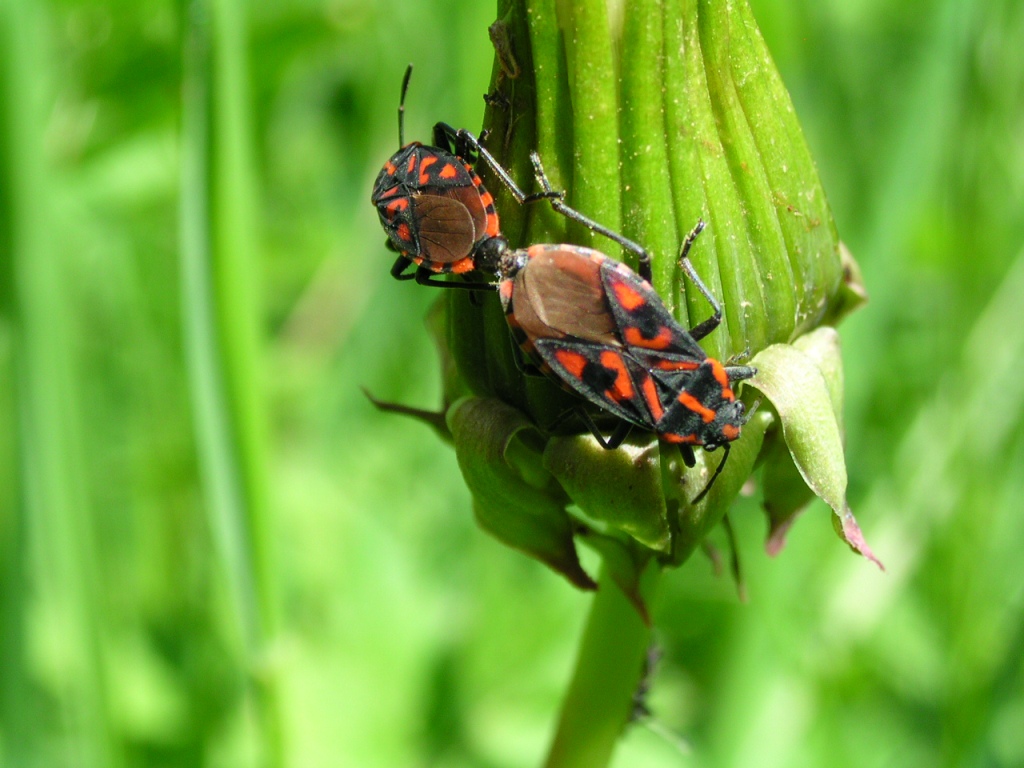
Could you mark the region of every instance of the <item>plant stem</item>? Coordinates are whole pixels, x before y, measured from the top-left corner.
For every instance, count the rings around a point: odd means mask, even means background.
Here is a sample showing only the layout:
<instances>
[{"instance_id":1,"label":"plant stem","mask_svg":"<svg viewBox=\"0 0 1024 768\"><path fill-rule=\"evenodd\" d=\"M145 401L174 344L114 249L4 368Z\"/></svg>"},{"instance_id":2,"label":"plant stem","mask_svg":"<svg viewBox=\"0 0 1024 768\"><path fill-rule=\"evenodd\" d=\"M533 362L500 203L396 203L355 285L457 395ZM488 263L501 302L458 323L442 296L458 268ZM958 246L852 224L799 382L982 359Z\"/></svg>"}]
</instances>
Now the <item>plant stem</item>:
<instances>
[{"instance_id":1,"label":"plant stem","mask_svg":"<svg viewBox=\"0 0 1024 768\"><path fill-rule=\"evenodd\" d=\"M44 143L53 82L46 57L49 42L46 7L30 0L0 2L0 324L11 332L0 369L10 377L3 382L5 411L0 420L11 432L10 455L13 467L2 472L9 484L0 496L0 529L6 544L0 550L0 718L4 764L33 765L40 754L59 764L118 766L121 762L118 743L112 734L102 638L107 606L98 582L91 516L82 471L88 437L81 432L80 405L81 391L75 369L68 271L54 230L51 176ZM53 657L66 673L59 681L48 680L40 687L40 643L46 630L62 639ZM48 718L61 718L67 738L47 744L44 724Z\"/></svg>"},{"instance_id":2,"label":"plant stem","mask_svg":"<svg viewBox=\"0 0 1024 768\"><path fill-rule=\"evenodd\" d=\"M603 568L582 639L572 680L563 703L556 732L545 764L546 768L599 768L609 763L616 744L631 715L633 697L641 677L644 654L650 642L650 628L642 622L635 608L613 582L607 570ZM643 577L641 591L649 604L659 576L658 565L651 563Z\"/></svg>"},{"instance_id":3,"label":"plant stem","mask_svg":"<svg viewBox=\"0 0 1024 768\"><path fill-rule=\"evenodd\" d=\"M208 520L227 583L247 691L253 700L264 765L284 764L282 729L274 671L267 666L267 655L276 633L276 605L269 545L265 423L260 384L259 306L253 278L256 263L258 219L255 209L255 170L250 139L252 119L248 105L243 5L236 0L194 0L187 6L183 122L181 237L186 342Z\"/></svg>"}]
</instances>

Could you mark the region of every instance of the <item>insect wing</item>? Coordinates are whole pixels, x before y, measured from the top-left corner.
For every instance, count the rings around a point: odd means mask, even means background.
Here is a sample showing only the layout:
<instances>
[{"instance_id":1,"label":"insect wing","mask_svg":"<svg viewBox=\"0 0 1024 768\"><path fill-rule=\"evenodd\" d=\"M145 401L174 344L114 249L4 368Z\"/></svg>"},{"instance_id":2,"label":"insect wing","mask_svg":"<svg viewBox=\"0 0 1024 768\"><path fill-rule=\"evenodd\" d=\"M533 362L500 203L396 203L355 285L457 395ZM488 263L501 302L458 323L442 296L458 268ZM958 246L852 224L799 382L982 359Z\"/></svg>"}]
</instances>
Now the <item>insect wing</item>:
<instances>
[{"instance_id":1,"label":"insect wing","mask_svg":"<svg viewBox=\"0 0 1024 768\"><path fill-rule=\"evenodd\" d=\"M602 265L601 272L606 294L623 342L642 364L654 371L677 372L690 372L697 369L706 356L701 348L671 314L651 285L626 266L609 259Z\"/></svg>"},{"instance_id":2,"label":"insect wing","mask_svg":"<svg viewBox=\"0 0 1024 768\"><path fill-rule=\"evenodd\" d=\"M617 339L614 317L609 314L603 285L600 276L600 262L590 257L597 251L567 245L534 245L526 251L527 261L514 277L513 302L517 322L529 338L570 338L601 345L616 345Z\"/></svg>"},{"instance_id":3,"label":"insect wing","mask_svg":"<svg viewBox=\"0 0 1024 768\"><path fill-rule=\"evenodd\" d=\"M653 391L654 383L641 365L620 348L587 342L564 339L536 339L533 344L537 354L563 383L584 398L630 423L652 429L653 421L647 407L649 393Z\"/></svg>"},{"instance_id":4,"label":"insect wing","mask_svg":"<svg viewBox=\"0 0 1024 768\"><path fill-rule=\"evenodd\" d=\"M471 251L476 239L476 229L469 211L461 202L452 198L432 195L420 195L415 198L414 211L415 220L413 230L418 233L420 251L419 255L434 263L441 265L454 263L462 259Z\"/></svg>"},{"instance_id":5,"label":"insect wing","mask_svg":"<svg viewBox=\"0 0 1024 768\"><path fill-rule=\"evenodd\" d=\"M414 182L419 188L432 187L447 188L451 187L460 188L471 188L480 184L479 179L474 172L470 171L461 159L439 148L423 147L419 151L418 165L415 172Z\"/></svg>"}]
</instances>

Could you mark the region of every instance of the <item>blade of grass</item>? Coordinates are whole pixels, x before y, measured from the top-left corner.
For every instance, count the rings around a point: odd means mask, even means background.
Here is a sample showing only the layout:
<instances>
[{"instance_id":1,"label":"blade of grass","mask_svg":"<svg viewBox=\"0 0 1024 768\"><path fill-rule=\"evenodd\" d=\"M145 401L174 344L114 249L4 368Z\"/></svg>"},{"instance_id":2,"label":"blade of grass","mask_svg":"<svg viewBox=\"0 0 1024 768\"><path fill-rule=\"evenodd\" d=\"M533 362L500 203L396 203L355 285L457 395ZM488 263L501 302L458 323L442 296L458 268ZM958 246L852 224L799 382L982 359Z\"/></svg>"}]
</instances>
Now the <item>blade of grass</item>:
<instances>
[{"instance_id":1,"label":"blade of grass","mask_svg":"<svg viewBox=\"0 0 1024 768\"><path fill-rule=\"evenodd\" d=\"M261 401L258 308L255 286L257 216L254 210L255 175L250 143L251 117L248 106L243 10L238 0L196 0L189 5L184 55L181 239L185 333L195 419L209 521L227 583L244 659L244 669L254 697L265 763L279 766L283 761L281 725L273 671L266 668L266 653L275 633L276 615L270 560L266 485L265 428Z\"/></svg>"},{"instance_id":2,"label":"blade of grass","mask_svg":"<svg viewBox=\"0 0 1024 768\"><path fill-rule=\"evenodd\" d=\"M100 633L106 611L96 578L95 559L83 478L78 386L73 371L66 274L52 231L48 172L43 145L49 78L44 7L31 0L13 0L0 5L0 271L3 285L0 307L11 328L13 456L17 469L16 488L10 495L12 513L2 527L4 584L0 600L3 610L0 665L0 710L6 756L16 765L57 758L67 765L118 765L119 761L109 722ZM43 702L33 689L34 667L27 652L31 643L44 646L45 664L56 666L63 673L49 678L48 696L57 700L59 734L49 731L47 719L32 704ZM35 627L42 623L42 633L31 635L30 618Z\"/></svg>"}]
</instances>

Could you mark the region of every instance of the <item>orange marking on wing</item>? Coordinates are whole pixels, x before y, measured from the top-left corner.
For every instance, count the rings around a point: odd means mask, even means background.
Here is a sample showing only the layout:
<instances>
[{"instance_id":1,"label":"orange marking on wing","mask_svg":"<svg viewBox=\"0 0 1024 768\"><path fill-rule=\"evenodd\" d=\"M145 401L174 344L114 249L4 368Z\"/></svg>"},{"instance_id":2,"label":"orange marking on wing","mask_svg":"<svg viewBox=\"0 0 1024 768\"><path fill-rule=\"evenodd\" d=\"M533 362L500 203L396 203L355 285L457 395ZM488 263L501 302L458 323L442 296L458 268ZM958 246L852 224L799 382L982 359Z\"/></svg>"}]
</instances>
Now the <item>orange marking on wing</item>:
<instances>
[{"instance_id":1,"label":"orange marking on wing","mask_svg":"<svg viewBox=\"0 0 1024 768\"><path fill-rule=\"evenodd\" d=\"M439 177L443 179L451 179L456 177L457 173L456 168L450 163L446 163L439 173Z\"/></svg>"},{"instance_id":2,"label":"orange marking on wing","mask_svg":"<svg viewBox=\"0 0 1024 768\"><path fill-rule=\"evenodd\" d=\"M659 360L655 366L658 370L671 371L690 371L695 370L699 367L698 363L687 361Z\"/></svg>"},{"instance_id":3,"label":"orange marking on wing","mask_svg":"<svg viewBox=\"0 0 1024 768\"><path fill-rule=\"evenodd\" d=\"M427 156L422 161L420 165L420 174L419 181L421 185L427 185L430 180L426 170L432 165L437 162L437 158L434 156Z\"/></svg>"},{"instance_id":4,"label":"orange marking on wing","mask_svg":"<svg viewBox=\"0 0 1024 768\"><path fill-rule=\"evenodd\" d=\"M722 426L722 434L729 440L734 440L738 438L740 433L740 429L733 425L727 424Z\"/></svg>"},{"instance_id":5,"label":"orange marking on wing","mask_svg":"<svg viewBox=\"0 0 1024 768\"><path fill-rule=\"evenodd\" d=\"M408 198L403 197L401 198L397 198L389 202L386 207L386 210L391 213L398 211L403 211L407 209L409 205L409 201Z\"/></svg>"},{"instance_id":6,"label":"orange marking on wing","mask_svg":"<svg viewBox=\"0 0 1024 768\"><path fill-rule=\"evenodd\" d=\"M407 169L407 174L411 175L415 169L415 164L416 158L415 154L410 154L409 161Z\"/></svg>"},{"instance_id":7,"label":"orange marking on wing","mask_svg":"<svg viewBox=\"0 0 1024 768\"><path fill-rule=\"evenodd\" d=\"M496 213L492 211L486 214L486 233L488 236L495 237L500 234L500 228L499 219Z\"/></svg>"},{"instance_id":8,"label":"orange marking on wing","mask_svg":"<svg viewBox=\"0 0 1024 768\"><path fill-rule=\"evenodd\" d=\"M644 379L642 386L643 395L648 408L655 422L660 421L664 413L664 410L657 395L657 391L653 380L649 376Z\"/></svg>"},{"instance_id":9,"label":"orange marking on wing","mask_svg":"<svg viewBox=\"0 0 1024 768\"><path fill-rule=\"evenodd\" d=\"M397 186L388 189L380 195L381 198L390 197L394 195L399 192L399 187Z\"/></svg>"},{"instance_id":10,"label":"orange marking on wing","mask_svg":"<svg viewBox=\"0 0 1024 768\"><path fill-rule=\"evenodd\" d=\"M401 223L397 228L396 233L399 239L404 242L411 242L411 233L409 228L407 224Z\"/></svg>"},{"instance_id":11,"label":"orange marking on wing","mask_svg":"<svg viewBox=\"0 0 1024 768\"><path fill-rule=\"evenodd\" d=\"M615 298L622 307L631 312L644 305L646 302L643 296L625 283L617 283L614 287Z\"/></svg>"},{"instance_id":12,"label":"orange marking on wing","mask_svg":"<svg viewBox=\"0 0 1024 768\"><path fill-rule=\"evenodd\" d=\"M650 339L645 338L638 328L632 326L625 329L624 339L627 344L638 347L658 350L662 350L668 347L672 340L672 334L669 328L664 326L659 330L656 336Z\"/></svg>"},{"instance_id":13,"label":"orange marking on wing","mask_svg":"<svg viewBox=\"0 0 1024 768\"><path fill-rule=\"evenodd\" d=\"M685 407L701 416L702 420L706 423L711 423L716 418L716 412L712 409L706 407L690 394L684 390L678 396L678 401Z\"/></svg>"},{"instance_id":14,"label":"orange marking on wing","mask_svg":"<svg viewBox=\"0 0 1024 768\"><path fill-rule=\"evenodd\" d=\"M627 369L621 357L617 352L605 351L600 354L600 363L606 368L616 372L616 378L612 387L605 391L609 398L617 402L632 399L635 395L635 391Z\"/></svg>"},{"instance_id":15,"label":"orange marking on wing","mask_svg":"<svg viewBox=\"0 0 1024 768\"><path fill-rule=\"evenodd\" d=\"M559 363L572 375L578 379L582 379L583 374L587 361L583 355L569 350L556 350L555 356Z\"/></svg>"},{"instance_id":16,"label":"orange marking on wing","mask_svg":"<svg viewBox=\"0 0 1024 768\"><path fill-rule=\"evenodd\" d=\"M396 166L389 160L386 163L384 167L388 175L393 175L397 170Z\"/></svg>"},{"instance_id":17,"label":"orange marking on wing","mask_svg":"<svg viewBox=\"0 0 1024 768\"><path fill-rule=\"evenodd\" d=\"M729 388L729 382L728 375L721 363L714 359L709 359L714 377L724 388Z\"/></svg>"}]
</instances>

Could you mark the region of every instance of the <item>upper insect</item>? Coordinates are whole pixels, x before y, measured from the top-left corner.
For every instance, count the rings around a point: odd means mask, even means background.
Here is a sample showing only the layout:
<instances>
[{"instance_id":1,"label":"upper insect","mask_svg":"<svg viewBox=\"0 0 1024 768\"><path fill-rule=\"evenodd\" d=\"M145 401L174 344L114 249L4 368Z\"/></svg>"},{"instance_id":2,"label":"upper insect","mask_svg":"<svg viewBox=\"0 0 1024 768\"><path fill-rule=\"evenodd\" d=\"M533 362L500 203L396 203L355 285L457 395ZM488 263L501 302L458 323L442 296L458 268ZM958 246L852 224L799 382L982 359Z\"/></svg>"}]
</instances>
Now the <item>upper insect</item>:
<instances>
[{"instance_id":1,"label":"upper insect","mask_svg":"<svg viewBox=\"0 0 1024 768\"><path fill-rule=\"evenodd\" d=\"M399 280L414 279L420 284L476 289L492 288L488 283L449 282L436 278L439 273L465 274L483 266L492 268L509 245L502 236L493 197L473 168L472 161L479 157L484 160L520 203L546 198L549 194L526 195L472 134L439 121L433 128L433 147L418 142L404 143L404 104L412 69L410 64L403 79L398 115L400 148L385 164L375 180L371 198L388 238L387 246L400 254L390 273ZM415 272L408 271L415 264Z\"/></svg>"}]
</instances>

